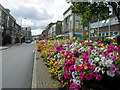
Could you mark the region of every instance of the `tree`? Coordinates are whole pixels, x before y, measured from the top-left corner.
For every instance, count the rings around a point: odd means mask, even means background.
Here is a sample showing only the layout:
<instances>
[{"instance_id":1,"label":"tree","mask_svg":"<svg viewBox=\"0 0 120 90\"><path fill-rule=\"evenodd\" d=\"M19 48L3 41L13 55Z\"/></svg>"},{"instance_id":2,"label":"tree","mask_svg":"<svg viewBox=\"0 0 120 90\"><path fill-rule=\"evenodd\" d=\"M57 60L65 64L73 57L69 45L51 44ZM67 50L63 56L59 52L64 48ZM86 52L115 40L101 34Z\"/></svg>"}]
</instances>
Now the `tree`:
<instances>
[{"instance_id":1,"label":"tree","mask_svg":"<svg viewBox=\"0 0 120 90\"><path fill-rule=\"evenodd\" d=\"M81 15L82 19L82 23L80 23L84 26L82 27L89 26L89 23L92 22L93 19L96 18L97 15L97 18L102 19L106 19L110 17L109 12L110 14L109 7L107 6L111 6L113 9L113 11L117 17L119 24L120 22L120 1L118 2L91 2L93 3L89 2L72 2L72 9L76 12Z\"/></svg>"}]
</instances>

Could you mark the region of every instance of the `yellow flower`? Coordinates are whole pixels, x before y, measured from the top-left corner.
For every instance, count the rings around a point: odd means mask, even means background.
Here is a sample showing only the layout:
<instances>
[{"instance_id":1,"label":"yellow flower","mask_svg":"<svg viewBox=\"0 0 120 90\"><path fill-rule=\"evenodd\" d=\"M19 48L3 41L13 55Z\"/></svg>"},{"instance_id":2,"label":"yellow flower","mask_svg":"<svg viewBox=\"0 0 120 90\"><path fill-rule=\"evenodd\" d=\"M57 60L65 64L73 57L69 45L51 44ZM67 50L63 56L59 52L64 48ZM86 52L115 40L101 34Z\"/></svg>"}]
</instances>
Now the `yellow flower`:
<instances>
[{"instance_id":1,"label":"yellow flower","mask_svg":"<svg viewBox=\"0 0 120 90\"><path fill-rule=\"evenodd\" d=\"M113 40L113 38L110 39Z\"/></svg>"},{"instance_id":2,"label":"yellow flower","mask_svg":"<svg viewBox=\"0 0 120 90\"><path fill-rule=\"evenodd\" d=\"M90 34L92 32L90 29Z\"/></svg>"},{"instance_id":3,"label":"yellow flower","mask_svg":"<svg viewBox=\"0 0 120 90\"><path fill-rule=\"evenodd\" d=\"M97 37L97 35L94 36Z\"/></svg>"},{"instance_id":4,"label":"yellow flower","mask_svg":"<svg viewBox=\"0 0 120 90\"><path fill-rule=\"evenodd\" d=\"M103 43L101 46L104 47Z\"/></svg>"},{"instance_id":5,"label":"yellow flower","mask_svg":"<svg viewBox=\"0 0 120 90\"><path fill-rule=\"evenodd\" d=\"M96 27L95 30L96 31L97 31Z\"/></svg>"},{"instance_id":6,"label":"yellow flower","mask_svg":"<svg viewBox=\"0 0 120 90\"><path fill-rule=\"evenodd\" d=\"M63 56L63 54L60 55Z\"/></svg>"},{"instance_id":7,"label":"yellow flower","mask_svg":"<svg viewBox=\"0 0 120 90\"><path fill-rule=\"evenodd\" d=\"M61 71L58 71L59 74Z\"/></svg>"},{"instance_id":8,"label":"yellow flower","mask_svg":"<svg viewBox=\"0 0 120 90\"><path fill-rule=\"evenodd\" d=\"M86 28L85 30L87 30Z\"/></svg>"},{"instance_id":9,"label":"yellow flower","mask_svg":"<svg viewBox=\"0 0 120 90\"><path fill-rule=\"evenodd\" d=\"M73 39L74 41L76 37L73 37Z\"/></svg>"},{"instance_id":10,"label":"yellow flower","mask_svg":"<svg viewBox=\"0 0 120 90\"><path fill-rule=\"evenodd\" d=\"M86 32L87 35L90 33Z\"/></svg>"},{"instance_id":11,"label":"yellow flower","mask_svg":"<svg viewBox=\"0 0 120 90\"><path fill-rule=\"evenodd\" d=\"M70 58L69 54L67 57Z\"/></svg>"},{"instance_id":12,"label":"yellow flower","mask_svg":"<svg viewBox=\"0 0 120 90\"><path fill-rule=\"evenodd\" d=\"M77 65L80 67L83 65L81 64Z\"/></svg>"},{"instance_id":13,"label":"yellow flower","mask_svg":"<svg viewBox=\"0 0 120 90\"><path fill-rule=\"evenodd\" d=\"M62 86L65 87L65 85Z\"/></svg>"},{"instance_id":14,"label":"yellow flower","mask_svg":"<svg viewBox=\"0 0 120 90\"><path fill-rule=\"evenodd\" d=\"M54 84L54 86L57 86L57 84Z\"/></svg>"},{"instance_id":15,"label":"yellow flower","mask_svg":"<svg viewBox=\"0 0 120 90\"><path fill-rule=\"evenodd\" d=\"M86 66L84 66L85 71L88 67Z\"/></svg>"},{"instance_id":16,"label":"yellow flower","mask_svg":"<svg viewBox=\"0 0 120 90\"><path fill-rule=\"evenodd\" d=\"M57 67L58 70L60 67Z\"/></svg>"},{"instance_id":17,"label":"yellow flower","mask_svg":"<svg viewBox=\"0 0 120 90\"><path fill-rule=\"evenodd\" d=\"M55 61L55 65L57 62L58 61Z\"/></svg>"},{"instance_id":18,"label":"yellow flower","mask_svg":"<svg viewBox=\"0 0 120 90\"><path fill-rule=\"evenodd\" d=\"M78 36L77 41L80 41L80 38Z\"/></svg>"}]
</instances>

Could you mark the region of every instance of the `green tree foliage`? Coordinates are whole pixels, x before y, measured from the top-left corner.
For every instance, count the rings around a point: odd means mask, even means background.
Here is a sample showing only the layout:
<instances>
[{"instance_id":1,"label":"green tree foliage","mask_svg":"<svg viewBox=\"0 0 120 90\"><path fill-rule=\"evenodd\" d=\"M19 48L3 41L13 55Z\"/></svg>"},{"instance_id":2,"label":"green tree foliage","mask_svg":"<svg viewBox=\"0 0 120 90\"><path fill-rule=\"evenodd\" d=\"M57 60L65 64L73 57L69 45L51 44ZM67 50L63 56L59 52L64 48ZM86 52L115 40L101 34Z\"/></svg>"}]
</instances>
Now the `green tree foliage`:
<instances>
[{"instance_id":1,"label":"green tree foliage","mask_svg":"<svg viewBox=\"0 0 120 90\"><path fill-rule=\"evenodd\" d=\"M109 15L110 11L109 10L108 5L111 6L112 6L113 10L113 11L117 17L119 22L120 22L120 1L118 2L92 2L94 3L88 2L70 2L72 3L72 7L73 11L74 11L79 14L81 15L82 19L82 23L80 23L84 26L82 27L88 26L89 23L93 21L91 20L94 20L94 18L105 19L109 18L110 16Z\"/></svg>"}]
</instances>

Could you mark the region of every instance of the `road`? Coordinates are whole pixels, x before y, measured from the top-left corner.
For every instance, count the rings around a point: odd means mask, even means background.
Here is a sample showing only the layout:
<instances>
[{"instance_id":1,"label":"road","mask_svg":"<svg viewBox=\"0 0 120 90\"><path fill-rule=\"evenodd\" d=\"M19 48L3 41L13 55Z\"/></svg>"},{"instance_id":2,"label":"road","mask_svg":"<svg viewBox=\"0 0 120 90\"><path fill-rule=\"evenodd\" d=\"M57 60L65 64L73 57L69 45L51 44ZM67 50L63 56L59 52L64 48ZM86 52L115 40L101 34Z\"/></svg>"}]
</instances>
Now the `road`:
<instances>
[{"instance_id":1,"label":"road","mask_svg":"<svg viewBox=\"0 0 120 90\"><path fill-rule=\"evenodd\" d=\"M31 87L32 77L33 64L34 54L33 50L35 49L35 43L26 44L24 43L21 45L12 47L8 49L4 50L2 50L2 88L29 88Z\"/></svg>"}]
</instances>

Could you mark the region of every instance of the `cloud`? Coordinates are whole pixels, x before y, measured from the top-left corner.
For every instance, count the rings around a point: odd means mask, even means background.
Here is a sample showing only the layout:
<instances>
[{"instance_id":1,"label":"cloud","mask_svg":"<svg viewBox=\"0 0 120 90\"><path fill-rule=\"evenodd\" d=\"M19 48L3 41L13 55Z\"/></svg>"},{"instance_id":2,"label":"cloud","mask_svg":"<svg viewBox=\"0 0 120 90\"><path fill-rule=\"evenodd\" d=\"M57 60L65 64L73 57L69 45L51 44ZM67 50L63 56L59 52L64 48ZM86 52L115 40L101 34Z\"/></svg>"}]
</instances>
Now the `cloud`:
<instances>
[{"instance_id":1,"label":"cloud","mask_svg":"<svg viewBox=\"0 0 120 90\"><path fill-rule=\"evenodd\" d=\"M25 18L27 19L22 21L22 26L28 26L32 28L33 34L35 34L39 33L45 29L48 24L52 22L56 22L57 20L61 20L62 22L63 18L63 13L69 8L70 4L67 3L66 0L0 0L0 2L3 6L4 7L10 9L11 11L12 16L16 19L16 21L20 26L21 24L21 19Z\"/></svg>"},{"instance_id":2,"label":"cloud","mask_svg":"<svg viewBox=\"0 0 120 90\"><path fill-rule=\"evenodd\" d=\"M33 35L37 35L41 34L43 30L39 29L35 30L31 30L32 34Z\"/></svg>"},{"instance_id":3,"label":"cloud","mask_svg":"<svg viewBox=\"0 0 120 90\"><path fill-rule=\"evenodd\" d=\"M54 16L49 15L45 9L41 9L43 10L41 12L36 9L38 8L32 7L28 7L20 5L19 8L16 8L12 9L12 14L17 17L21 17L28 18L35 20L47 20L52 18Z\"/></svg>"}]
</instances>

